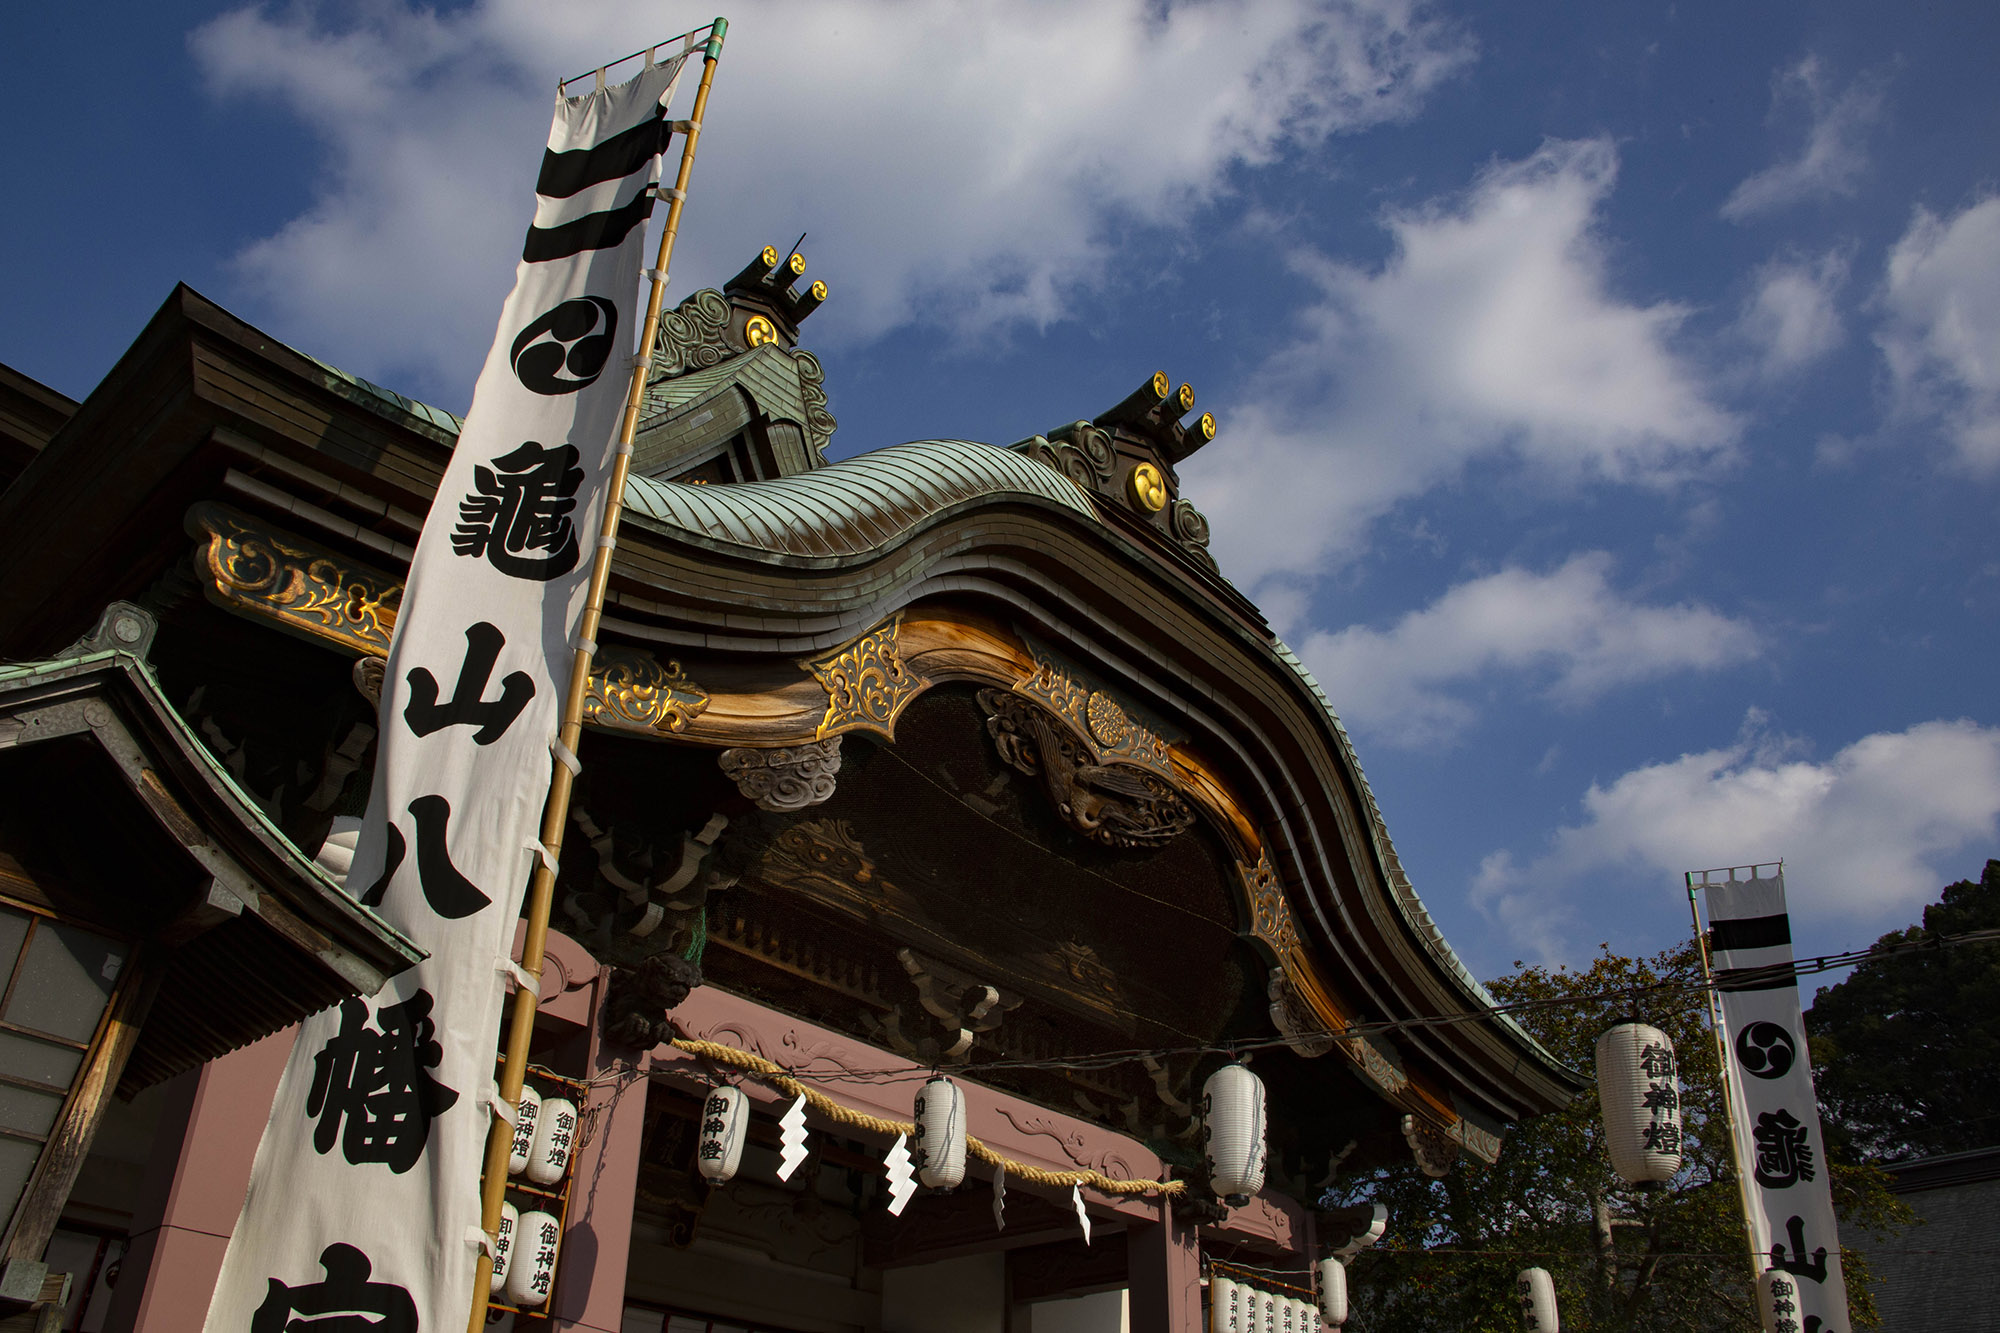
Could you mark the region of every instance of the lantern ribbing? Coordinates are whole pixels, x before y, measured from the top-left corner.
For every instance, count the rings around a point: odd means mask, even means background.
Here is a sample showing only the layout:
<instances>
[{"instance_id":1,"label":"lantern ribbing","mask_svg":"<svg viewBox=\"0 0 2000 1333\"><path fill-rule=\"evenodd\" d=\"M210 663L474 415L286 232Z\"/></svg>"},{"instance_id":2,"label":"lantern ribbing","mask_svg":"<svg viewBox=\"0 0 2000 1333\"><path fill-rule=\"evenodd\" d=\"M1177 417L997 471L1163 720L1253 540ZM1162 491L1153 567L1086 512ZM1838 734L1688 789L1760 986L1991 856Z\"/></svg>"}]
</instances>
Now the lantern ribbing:
<instances>
[{"instance_id":1,"label":"lantern ribbing","mask_svg":"<svg viewBox=\"0 0 2000 1333\"><path fill-rule=\"evenodd\" d=\"M759 1055L720 1043L690 1038L676 1038L671 1045L694 1056L745 1071L789 1096L803 1096L813 1109L836 1124L883 1136L910 1135L918 1131L914 1122L887 1119L848 1108L791 1076L779 1065ZM1047 1187L1087 1186L1106 1194L1178 1196L1186 1192L1186 1182L1111 1178L1093 1170L1051 1171L1007 1158L968 1133L966 1139L968 1155L991 1166L1005 1167L1009 1178Z\"/></svg>"}]
</instances>

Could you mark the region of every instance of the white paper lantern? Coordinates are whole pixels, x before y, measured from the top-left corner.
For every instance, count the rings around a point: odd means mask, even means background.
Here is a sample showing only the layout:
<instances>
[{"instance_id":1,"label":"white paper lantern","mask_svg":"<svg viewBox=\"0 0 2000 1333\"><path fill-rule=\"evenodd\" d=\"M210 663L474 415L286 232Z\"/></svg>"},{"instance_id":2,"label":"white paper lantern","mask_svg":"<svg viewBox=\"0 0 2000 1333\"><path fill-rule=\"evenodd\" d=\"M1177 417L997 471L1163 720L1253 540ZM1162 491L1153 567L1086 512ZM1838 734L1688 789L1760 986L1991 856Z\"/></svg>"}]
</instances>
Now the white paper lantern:
<instances>
[{"instance_id":1,"label":"white paper lantern","mask_svg":"<svg viewBox=\"0 0 2000 1333\"><path fill-rule=\"evenodd\" d=\"M560 1223L553 1215L540 1211L531 1211L520 1215L505 1288L509 1303L521 1308L538 1308L547 1302L551 1291L560 1241Z\"/></svg>"},{"instance_id":2,"label":"white paper lantern","mask_svg":"<svg viewBox=\"0 0 2000 1333\"><path fill-rule=\"evenodd\" d=\"M1553 1281L1548 1271L1538 1266L1520 1271L1517 1282L1524 1327L1532 1333L1559 1333L1559 1322Z\"/></svg>"},{"instance_id":3,"label":"white paper lantern","mask_svg":"<svg viewBox=\"0 0 2000 1333\"><path fill-rule=\"evenodd\" d=\"M1615 1025L1600 1036L1596 1045L1596 1068L1608 1150L1614 1170L1626 1180L1637 1185L1670 1181L1680 1170L1682 1121L1673 1043L1661 1030L1639 1022Z\"/></svg>"},{"instance_id":4,"label":"white paper lantern","mask_svg":"<svg viewBox=\"0 0 2000 1333\"><path fill-rule=\"evenodd\" d=\"M1325 1326L1336 1329L1342 1326L1348 1318L1347 1276L1344 1264L1339 1258L1328 1257L1318 1264L1318 1313Z\"/></svg>"},{"instance_id":5,"label":"white paper lantern","mask_svg":"<svg viewBox=\"0 0 2000 1333\"><path fill-rule=\"evenodd\" d=\"M926 1082L914 1103L917 1132L913 1158L918 1178L927 1188L947 1190L956 1188L964 1179L966 1152L966 1102L962 1091L950 1078L935 1076Z\"/></svg>"},{"instance_id":6,"label":"white paper lantern","mask_svg":"<svg viewBox=\"0 0 2000 1333\"><path fill-rule=\"evenodd\" d=\"M1233 1206L1241 1206L1262 1189L1266 1167L1266 1104L1264 1084L1247 1067L1237 1064L1220 1068L1205 1081L1203 1092L1204 1141L1206 1165L1214 1195Z\"/></svg>"},{"instance_id":7,"label":"white paper lantern","mask_svg":"<svg viewBox=\"0 0 2000 1333\"><path fill-rule=\"evenodd\" d=\"M1756 1282L1756 1293L1760 1328L1767 1333L1772 1333L1783 1326L1780 1320L1788 1320L1792 1328L1798 1327L1799 1278L1781 1269L1768 1269L1758 1275Z\"/></svg>"},{"instance_id":8,"label":"white paper lantern","mask_svg":"<svg viewBox=\"0 0 2000 1333\"><path fill-rule=\"evenodd\" d=\"M730 1086L719 1086L711 1090L702 1107L697 1163L700 1175L718 1185L732 1179L739 1167L750 1116L749 1100L740 1089Z\"/></svg>"},{"instance_id":9,"label":"white paper lantern","mask_svg":"<svg viewBox=\"0 0 2000 1333\"><path fill-rule=\"evenodd\" d=\"M564 1098L548 1098L543 1101L537 1120L534 1142L524 1173L528 1181L548 1187L559 1182L567 1170L573 1153L578 1123L577 1107Z\"/></svg>"},{"instance_id":10,"label":"white paper lantern","mask_svg":"<svg viewBox=\"0 0 2000 1333\"><path fill-rule=\"evenodd\" d=\"M511 1143L508 1170L511 1175L519 1175L525 1170L532 1152L542 1098L534 1088L524 1085L521 1089Z\"/></svg>"},{"instance_id":11,"label":"white paper lantern","mask_svg":"<svg viewBox=\"0 0 2000 1333\"><path fill-rule=\"evenodd\" d=\"M499 1295L503 1291L511 1254L518 1232L519 1212L513 1204L503 1201L500 1218L495 1234L489 1295Z\"/></svg>"},{"instance_id":12,"label":"white paper lantern","mask_svg":"<svg viewBox=\"0 0 2000 1333\"><path fill-rule=\"evenodd\" d=\"M1209 1333L1250 1333L1245 1324L1242 1305L1242 1288L1232 1279L1225 1277L1213 1277L1209 1283Z\"/></svg>"},{"instance_id":13,"label":"white paper lantern","mask_svg":"<svg viewBox=\"0 0 2000 1333\"><path fill-rule=\"evenodd\" d=\"M1261 1325L1264 1333L1280 1333L1279 1317L1280 1313L1280 1302L1276 1294L1268 1291L1260 1291L1260 1313Z\"/></svg>"}]
</instances>

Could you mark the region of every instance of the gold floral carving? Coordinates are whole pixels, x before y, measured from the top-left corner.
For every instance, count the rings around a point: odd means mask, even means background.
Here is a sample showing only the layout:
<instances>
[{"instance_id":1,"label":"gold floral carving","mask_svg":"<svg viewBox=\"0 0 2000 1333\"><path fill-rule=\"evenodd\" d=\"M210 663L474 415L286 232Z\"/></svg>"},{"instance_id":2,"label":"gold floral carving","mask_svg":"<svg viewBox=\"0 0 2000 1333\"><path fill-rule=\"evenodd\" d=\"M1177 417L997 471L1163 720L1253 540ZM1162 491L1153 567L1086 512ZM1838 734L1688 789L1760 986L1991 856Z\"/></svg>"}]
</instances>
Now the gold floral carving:
<instances>
[{"instance_id":1,"label":"gold floral carving","mask_svg":"<svg viewBox=\"0 0 2000 1333\"><path fill-rule=\"evenodd\" d=\"M1037 661L1035 672L1014 686L1015 692L1027 696L1066 721L1079 736L1090 738L1099 749L1099 761L1131 763L1149 768L1178 788L1181 780L1172 765L1166 742L1132 718L1115 699L1101 691L1092 691L1052 664Z\"/></svg>"},{"instance_id":2,"label":"gold floral carving","mask_svg":"<svg viewBox=\"0 0 2000 1333\"><path fill-rule=\"evenodd\" d=\"M204 501L188 511L188 531L206 543L198 555L208 575L208 595L229 609L263 619L369 660L386 657L404 590L399 577L345 557L295 535L269 528L226 506ZM584 720L599 726L654 735L680 733L709 706L709 694L686 675L677 661L662 663L642 650L606 646L596 655L586 697ZM356 677L357 688L379 700L381 679L379 667Z\"/></svg>"},{"instance_id":3,"label":"gold floral carving","mask_svg":"<svg viewBox=\"0 0 2000 1333\"><path fill-rule=\"evenodd\" d=\"M900 613L846 647L805 664L828 695L827 709L815 735L821 739L849 731L871 731L893 740L895 723L900 711L932 684L929 679L910 668L901 658L898 643L902 617Z\"/></svg>"},{"instance_id":4,"label":"gold floral carving","mask_svg":"<svg viewBox=\"0 0 2000 1333\"><path fill-rule=\"evenodd\" d=\"M709 706L709 693L687 676L678 661L662 662L643 651L606 647L596 655L584 702L583 719L603 727L645 733L680 733Z\"/></svg>"},{"instance_id":5,"label":"gold floral carving","mask_svg":"<svg viewBox=\"0 0 2000 1333\"><path fill-rule=\"evenodd\" d=\"M1255 867L1239 864L1238 869L1248 896L1252 935L1263 943L1279 965L1286 965L1300 953L1300 941L1278 877L1267 853L1261 854Z\"/></svg>"},{"instance_id":6,"label":"gold floral carving","mask_svg":"<svg viewBox=\"0 0 2000 1333\"><path fill-rule=\"evenodd\" d=\"M215 597L292 631L335 644L351 652L379 655L387 652L403 590L400 580L301 539L254 525L243 515L222 505L203 502L188 513L190 532L207 540L202 554Z\"/></svg>"}]
</instances>

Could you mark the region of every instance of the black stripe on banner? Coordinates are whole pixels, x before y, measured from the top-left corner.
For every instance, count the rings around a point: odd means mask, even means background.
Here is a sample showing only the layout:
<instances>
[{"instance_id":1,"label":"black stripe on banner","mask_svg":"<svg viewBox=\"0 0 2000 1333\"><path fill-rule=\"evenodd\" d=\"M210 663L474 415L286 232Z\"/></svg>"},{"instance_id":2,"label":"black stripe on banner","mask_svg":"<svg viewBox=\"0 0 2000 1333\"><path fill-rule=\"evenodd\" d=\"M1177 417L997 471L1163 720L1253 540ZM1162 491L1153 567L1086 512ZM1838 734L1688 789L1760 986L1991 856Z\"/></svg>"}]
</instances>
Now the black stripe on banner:
<instances>
[{"instance_id":1,"label":"black stripe on banner","mask_svg":"<svg viewBox=\"0 0 2000 1333\"><path fill-rule=\"evenodd\" d=\"M1770 968L1725 969L1716 974L1717 990L1728 993L1751 992L1781 989L1796 986L1796 979L1791 967L1781 965Z\"/></svg>"},{"instance_id":2,"label":"black stripe on banner","mask_svg":"<svg viewBox=\"0 0 2000 1333\"><path fill-rule=\"evenodd\" d=\"M567 198L592 185L630 175L662 150L666 136L664 122L665 108L660 106L652 117L590 148L560 152L546 150L535 193L550 198Z\"/></svg>"},{"instance_id":3,"label":"black stripe on banner","mask_svg":"<svg viewBox=\"0 0 2000 1333\"><path fill-rule=\"evenodd\" d=\"M1788 913L1782 913L1753 918L1719 919L1712 922L1710 934L1712 950L1716 952L1773 947L1791 944Z\"/></svg>"},{"instance_id":4,"label":"black stripe on banner","mask_svg":"<svg viewBox=\"0 0 2000 1333\"><path fill-rule=\"evenodd\" d=\"M591 214L551 228L530 227L522 256L526 262L543 262L570 257L585 251L615 247L636 227L641 225L649 218L655 199L655 191L649 187L643 189L624 206Z\"/></svg>"}]
</instances>

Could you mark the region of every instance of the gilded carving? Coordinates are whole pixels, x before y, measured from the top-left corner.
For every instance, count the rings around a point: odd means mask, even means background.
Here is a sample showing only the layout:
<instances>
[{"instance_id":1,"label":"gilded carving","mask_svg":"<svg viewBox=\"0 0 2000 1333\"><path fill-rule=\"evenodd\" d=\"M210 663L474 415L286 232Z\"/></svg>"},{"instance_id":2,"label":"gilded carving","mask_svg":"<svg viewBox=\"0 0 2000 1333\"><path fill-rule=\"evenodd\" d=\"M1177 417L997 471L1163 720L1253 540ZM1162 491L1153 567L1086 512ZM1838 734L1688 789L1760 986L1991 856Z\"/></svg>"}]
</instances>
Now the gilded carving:
<instances>
[{"instance_id":1,"label":"gilded carving","mask_svg":"<svg viewBox=\"0 0 2000 1333\"><path fill-rule=\"evenodd\" d=\"M1086 716L1091 733L1100 744L1108 748L1117 748L1131 735L1131 724L1118 703L1102 692L1093 692L1086 702Z\"/></svg>"},{"instance_id":2,"label":"gilded carving","mask_svg":"<svg viewBox=\"0 0 2000 1333\"><path fill-rule=\"evenodd\" d=\"M305 539L259 525L235 510L205 501L188 512L190 531L207 541L200 555L209 576L209 595L232 609L246 612L360 656L353 673L356 687L371 703L380 703L384 666L404 588L398 577L336 554ZM587 724L657 735L679 733L708 708L709 694L672 661L663 664L643 650L606 646L595 657L583 714Z\"/></svg>"},{"instance_id":3,"label":"gilded carving","mask_svg":"<svg viewBox=\"0 0 2000 1333\"><path fill-rule=\"evenodd\" d=\"M261 528L227 507L205 501L189 511L190 530L207 541L203 557L216 596L294 631L338 645L349 651L379 655L387 652L403 590L400 580L298 538Z\"/></svg>"},{"instance_id":4,"label":"gilded carving","mask_svg":"<svg viewBox=\"0 0 2000 1333\"><path fill-rule=\"evenodd\" d=\"M1063 720L1019 695L988 688L979 692L978 700L989 716L987 726L1002 760L1021 773L1041 779L1059 816L1078 833L1109 846L1128 849L1160 847L1193 826L1195 809L1172 784L1135 763L1116 761L1116 753L1099 755L1085 739L1087 698L1073 701Z\"/></svg>"},{"instance_id":5,"label":"gilded carving","mask_svg":"<svg viewBox=\"0 0 2000 1333\"><path fill-rule=\"evenodd\" d=\"M1267 853L1261 853L1256 866L1238 865L1250 906L1251 934L1264 944L1278 964L1283 965L1300 953L1300 941L1278 876Z\"/></svg>"},{"instance_id":6,"label":"gilded carving","mask_svg":"<svg viewBox=\"0 0 2000 1333\"><path fill-rule=\"evenodd\" d=\"M583 721L609 728L648 733L680 733L708 708L709 694L685 674L678 660L664 663L643 651L605 647L595 656L584 703Z\"/></svg>"},{"instance_id":7,"label":"gilded carving","mask_svg":"<svg viewBox=\"0 0 2000 1333\"><path fill-rule=\"evenodd\" d=\"M1150 769L1178 787L1178 781L1165 741L1129 717L1122 707L1103 692L1090 690L1056 666L1038 661L1034 673L1014 686L1016 692L1034 700L1065 721L1081 737L1092 737L1103 761L1136 764ZM1109 740L1099 730L1100 725L1117 740Z\"/></svg>"},{"instance_id":8,"label":"gilded carving","mask_svg":"<svg viewBox=\"0 0 2000 1333\"><path fill-rule=\"evenodd\" d=\"M766 748L731 748L718 753L718 763L743 794L766 811L781 812L797 810L823 803L833 795L841 762L839 735L797 746Z\"/></svg>"},{"instance_id":9,"label":"gilded carving","mask_svg":"<svg viewBox=\"0 0 2000 1333\"><path fill-rule=\"evenodd\" d=\"M900 614L844 648L804 664L827 693L827 710L816 731L820 739L853 730L871 731L893 740L895 720L905 706L931 685L929 679L911 669L900 657L898 643L901 621Z\"/></svg>"}]
</instances>

